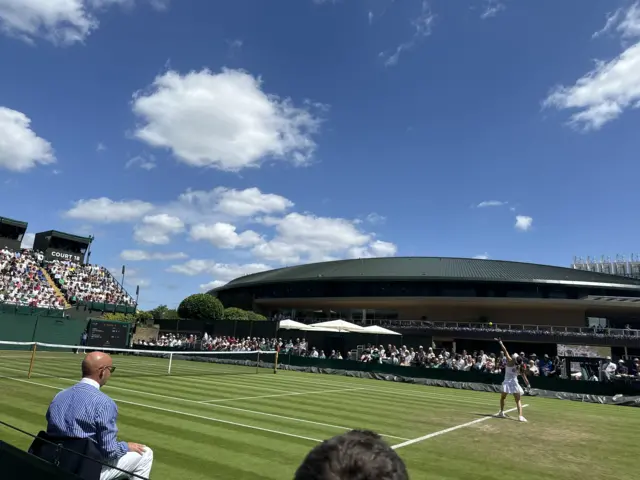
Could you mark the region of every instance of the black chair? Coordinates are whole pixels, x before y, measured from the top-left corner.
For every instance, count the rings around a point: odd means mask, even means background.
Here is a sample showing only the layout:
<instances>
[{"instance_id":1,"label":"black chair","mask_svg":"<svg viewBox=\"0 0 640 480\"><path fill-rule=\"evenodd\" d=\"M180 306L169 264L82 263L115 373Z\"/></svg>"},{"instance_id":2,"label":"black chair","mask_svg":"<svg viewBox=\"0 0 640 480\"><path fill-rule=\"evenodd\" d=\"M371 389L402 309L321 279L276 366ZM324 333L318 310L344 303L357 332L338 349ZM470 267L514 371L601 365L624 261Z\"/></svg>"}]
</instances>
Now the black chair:
<instances>
[{"instance_id":1,"label":"black chair","mask_svg":"<svg viewBox=\"0 0 640 480\"><path fill-rule=\"evenodd\" d=\"M47 462L13 446L4 442L0 441L0 464L1 478L4 480L40 480L44 479L51 480L82 480L81 478L62 470L54 465Z\"/></svg>"},{"instance_id":2,"label":"black chair","mask_svg":"<svg viewBox=\"0 0 640 480\"><path fill-rule=\"evenodd\" d=\"M71 474L75 475L81 479L86 480L99 480L102 468L100 452L94 442L87 438L54 437L41 430L29 449L29 453L46 461Z\"/></svg>"}]
</instances>

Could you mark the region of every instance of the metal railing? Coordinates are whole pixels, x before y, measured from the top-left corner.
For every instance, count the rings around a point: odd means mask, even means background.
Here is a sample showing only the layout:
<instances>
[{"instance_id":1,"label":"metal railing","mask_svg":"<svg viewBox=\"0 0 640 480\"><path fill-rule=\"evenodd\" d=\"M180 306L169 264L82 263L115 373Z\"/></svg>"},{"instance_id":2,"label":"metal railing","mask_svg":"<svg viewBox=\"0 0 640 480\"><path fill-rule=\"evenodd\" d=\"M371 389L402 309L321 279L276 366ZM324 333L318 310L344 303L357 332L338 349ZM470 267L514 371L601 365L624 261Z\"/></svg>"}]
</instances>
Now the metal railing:
<instances>
[{"instance_id":1,"label":"metal railing","mask_svg":"<svg viewBox=\"0 0 640 480\"><path fill-rule=\"evenodd\" d=\"M465 329L491 330L502 331L525 331L529 332L534 331L542 333L551 333L585 335L598 335L621 336L635 338L640 338L640 330L636 329L624 329L593 327L560 326L544 325L518 324L467 322L453 322L418 320L351 320L352 323L365 326L372 325L377 325L394 329L407 329L411 328L426 329L444 329L448 330ZM298 318L296 321L307 324L318 323L328 319L320 319Z\"/></svg>"}]
</instances>

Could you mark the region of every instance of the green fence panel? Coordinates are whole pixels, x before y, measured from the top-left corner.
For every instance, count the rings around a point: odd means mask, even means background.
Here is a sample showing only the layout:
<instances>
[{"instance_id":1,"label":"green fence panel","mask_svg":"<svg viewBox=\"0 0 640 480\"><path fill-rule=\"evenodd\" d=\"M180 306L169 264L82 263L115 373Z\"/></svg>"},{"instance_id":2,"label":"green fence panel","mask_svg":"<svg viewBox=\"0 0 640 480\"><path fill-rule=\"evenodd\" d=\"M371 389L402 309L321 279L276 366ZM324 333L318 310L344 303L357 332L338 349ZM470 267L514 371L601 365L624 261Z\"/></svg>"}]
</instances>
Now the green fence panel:
<instances>
[{"instance_id":1,"label":"green fence panel","mask_svg":"<svg viewBox=\"0 0 640 480\"><path fill-rule=\"evenodd\" d=\"M409 367L387 364L378 364L347 360L320 359L284 354L279 357L280 363L301 367L314 367L322 369L368 372L408 378L422 378L455 382L489 384L501 384L503 380L503 375L471 371L456 371L448 369L432 368ZM620 382L598 382L580 381L540 376L530 378L531 386L537 389L580 394L612 396L619 394L638 394L633 387Z\"/></svg>"},{"instance_id":2,"label":"green fence panel","mask_svg":"<svg viewBox=\"0 0 640 480\"><path fill-rule=\"evenodd\" d=\"M43 316L0 313L0 340L15 342L37 342L68 345L78 345L88 322L88 318L72 318L57 316ZM5 345L1 345L0 349L10 349Z\"/></svg>"},{"instance_id":3,"label":"green fence panel","mask_svg":"<svg viewBox=\"0 0 640 480\"><path fill-rule=\"evenodd\" d=\"M38 317L31 315L21 315L13 313L0 313L0 340L4 341L23 342L28 342L33 341L34 334ZM2 346L3 350L8 347Z\"/></svg>"},{"instance_id":4,"label":"green fence panel","mask_svg":"<svg viewBox=\"0 0 640 480\"><path fill-rule=\"evenodd\" d=\"M35 331L35 337L34 341L45 343L68 345L79 345L83 331L87 328L88 320L84 320L68 318L38 317L38 322Z\"/></svg>"}]
</instances>

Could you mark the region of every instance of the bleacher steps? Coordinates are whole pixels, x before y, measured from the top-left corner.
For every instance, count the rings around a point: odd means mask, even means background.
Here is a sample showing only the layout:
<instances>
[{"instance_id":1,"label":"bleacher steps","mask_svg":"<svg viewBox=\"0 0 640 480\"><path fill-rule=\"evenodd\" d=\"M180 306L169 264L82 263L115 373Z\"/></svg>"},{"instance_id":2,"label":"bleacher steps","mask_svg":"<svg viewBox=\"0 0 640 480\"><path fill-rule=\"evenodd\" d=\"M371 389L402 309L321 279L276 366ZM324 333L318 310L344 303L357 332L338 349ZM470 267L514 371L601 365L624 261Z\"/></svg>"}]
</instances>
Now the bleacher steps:
<instances>
[{"instance_id":1,"label":"bleacher steps","mask_svg":"<svg viewBox=\"0 0 640 480\"><path fill-rule=\"evenodd\" d=\"M40 267L40 269L43 273L49 284L53 289L59 297L60 296L65 302L65 309L71 308L71 306L67 301L65 296L61 291L54 280L50 276L48 271L44 268Z\"/></svg>"}]
</instances>

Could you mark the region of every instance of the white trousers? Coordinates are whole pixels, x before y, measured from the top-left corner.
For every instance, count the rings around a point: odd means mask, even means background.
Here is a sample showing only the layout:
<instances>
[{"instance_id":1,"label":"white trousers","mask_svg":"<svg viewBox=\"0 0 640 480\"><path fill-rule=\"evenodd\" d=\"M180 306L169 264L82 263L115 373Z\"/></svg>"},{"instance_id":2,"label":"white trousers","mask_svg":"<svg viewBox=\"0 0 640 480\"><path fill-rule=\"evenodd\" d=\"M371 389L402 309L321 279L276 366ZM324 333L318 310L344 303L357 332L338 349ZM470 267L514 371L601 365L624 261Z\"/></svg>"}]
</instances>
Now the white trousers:
<instances>
[{"instance_id":1,"label":"white trousers","mask_svg":"<svg viewBox=\"0 0 640 480\"><path fill-rule=\"evenodd\" d=\"M132 452L127 453L116 461L111 463L112 465L122 470L141 476L145 478L149 478L153 461L153 452L148 446L143 455ZM107 467L103 467L101 473L100 480L106 480L127 479L132 478L137 480L137 477L132 477L118 470Z\"/></svg>"}]
</instances>

